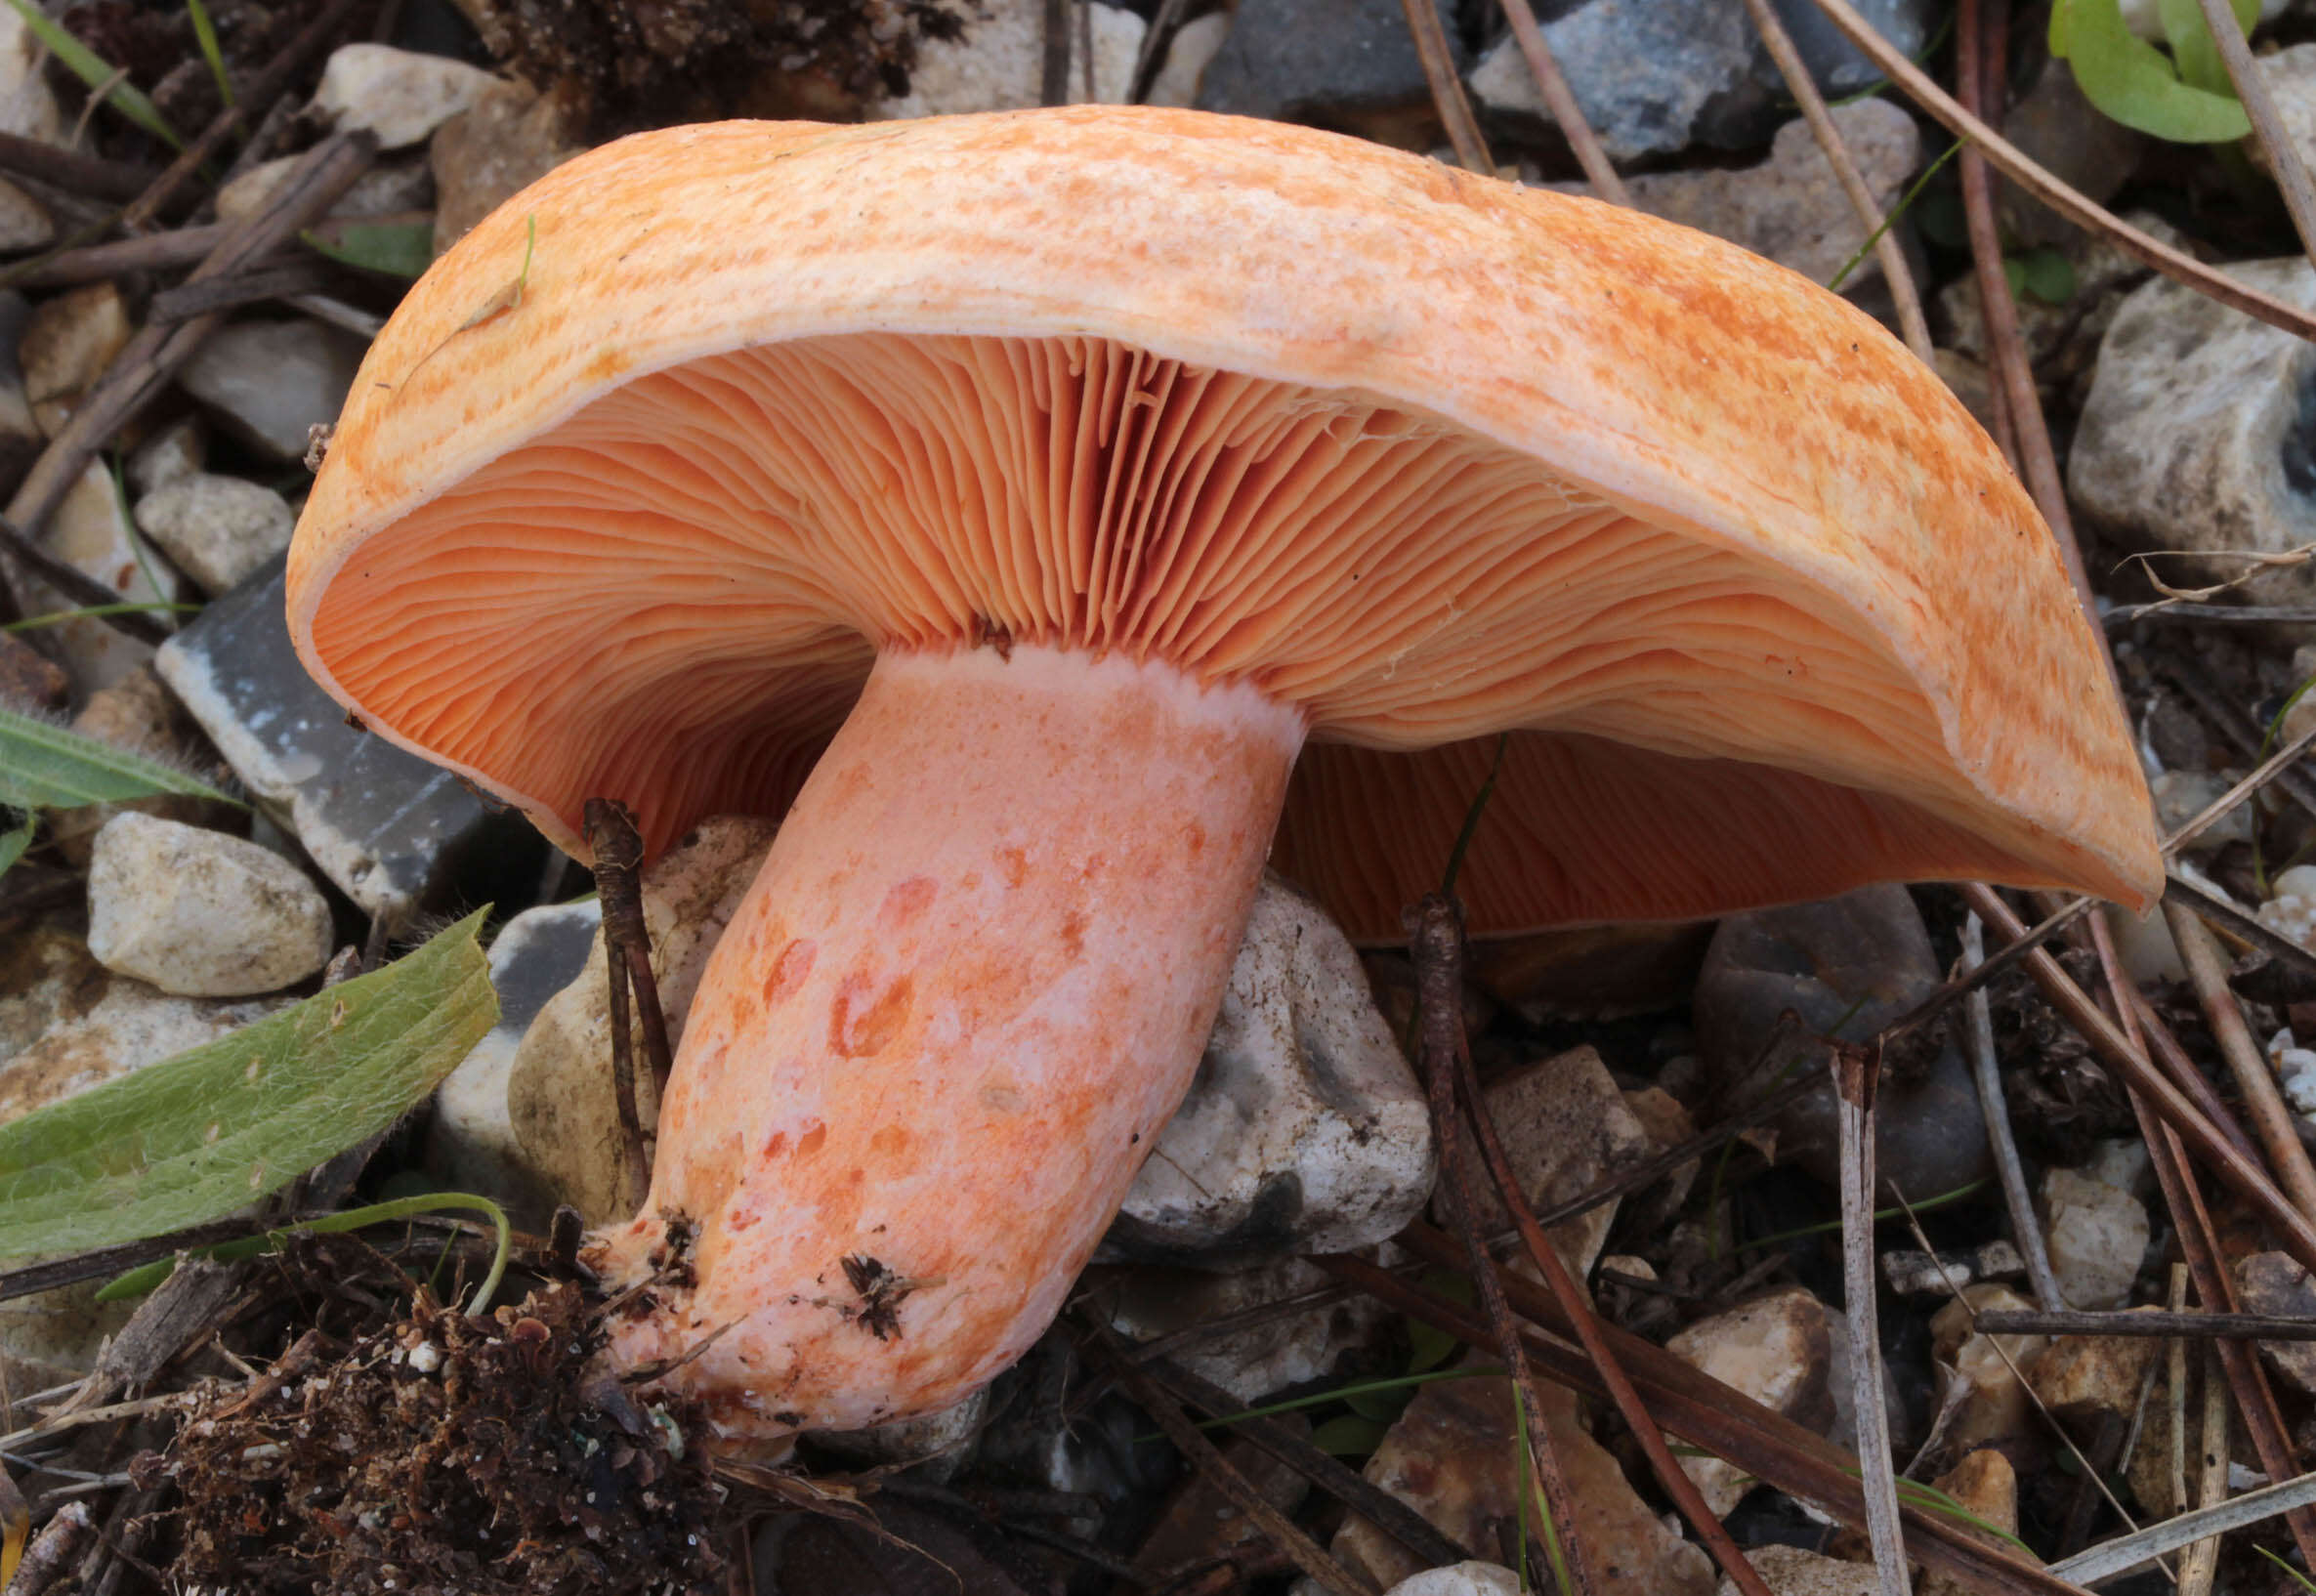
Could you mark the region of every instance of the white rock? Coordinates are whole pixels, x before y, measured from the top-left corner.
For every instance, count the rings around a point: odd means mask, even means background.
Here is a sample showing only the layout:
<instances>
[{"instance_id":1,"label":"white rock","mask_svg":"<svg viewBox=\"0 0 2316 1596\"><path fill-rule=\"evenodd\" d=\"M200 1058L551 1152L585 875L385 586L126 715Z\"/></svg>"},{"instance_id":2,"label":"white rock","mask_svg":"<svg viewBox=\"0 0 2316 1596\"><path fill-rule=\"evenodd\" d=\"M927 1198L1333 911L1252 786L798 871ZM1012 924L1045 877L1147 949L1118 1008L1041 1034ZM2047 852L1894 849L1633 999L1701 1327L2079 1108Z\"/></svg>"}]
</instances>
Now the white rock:
<instances>
[{"instance_id":1,"label":"white rock","mask_svg":"<svg viewBox=\"0 0 2316 1596\"><path fill-rule=\"evenodd\" d=\"M1220 50L1230 27L1231 14L1226 10L1218 10L1182 23L1169 44L1165 61L1155 76L1144 103L1152 105L1187 107L1195 105L1205 70Z\"/></svg>"},{"instance_id":2,"label":"white rock","mask_svg":"<svg viewBox=\"0 0 2316 1596\"><path fill-rule=\"evenodd\" d=\"M1493 1563L1470 1561L1420 1573L1392 1586L1385 1596L1516 1596L1520 1588L1517 1576L1513 1571Z\"/></svg>"},{"instance_id":3,"label":"white rock","mask_svg":"<svg viewBox=\"0 0 2316 1596\"><path fill-rule=\"evenodd\" d=\"M363 129L375 135L382 149L390 150L417 144L448 118L464 111L499 81L491 73L448 58L401 50L384 44L356 43L339 46L330 56L313 105L333 120L339 130Z\"/></svg>"},{"instance_id":4,"label":"white rock","mask_svg":"<svg viewBox=\"0 0 2316 1596\"><path fill-rule=\"evenodd\" d=\"M16 184L0 179L0 250L15 252L38 249L50 243L55 234L54 221L44 206Z\"/></svg>"},{"instance_id":5,"label":"white rock","mask_svg":"<svg viewBox=\"0 0 2316 1596\"><path fill-rule=\"evenodd\" d=\"M2158 825L2169 834L2202 814L2239 780L2241 772L2196 771L2167 771L2151 778L2150 790L2155 801ZM2183 850L2193 855L2209 855L2232 842L2252 843L2254 805L2241 803L2196 835Z\"/></svg>"},{"instance_id":6,"label":"white rock","mask_svg":"<svg viewBox=\"0 0 2316 1596\"><path fill-rule=\"evenodd\" d=\"M197 414L183 414L144 440L130 452L124 473L132 494L140 498L170 483L201 472L207 460L207 437L205 424Z\"/></svg>"},{"instance_id":7,"label":"white rock","mask_svg":"<svg viewBox=\"0 0 2316 1596\"><path fill-rule=\"evenodd\" d=\"M1931 1318L1934 1380L1941 1412L1950 1403L1959 1409L1942 1435L1951 1449L1960 1451L2024 1436L2036 1422L2024 1377L2049 1343L2047 1336L2020 1334L1987 1335L1973 1329L1972 1312L2031 1311L2035 1305L2006 1285L1984 1283L1962 1288L1962 1302L1951 1302Z\"/></svg>"},{"instance_id":8,"label":"white rock","mask_svg":"<svg viewBox=\"0 0 2316 1596\"><path fill-rule=\"evenodd\" d=\"M97 381L133 333L124 301L113 283L104 282L74 288L41 303L33 311L18 351L27 399L43 432L52 439L70 417L81 397Z\"/></svg>"},{"instance_id":9,"label":"white rock","mask_svg":"<svg viewBox=\"0 0 2316 1596\"><path fill-rule=\"evenodd\" d=\"M1136 1256L1219 1262L1281 1252L1344 1252L1387 1239L1420 1210L1432 1185L1433 1155L1425 1097L1372 1000L1364 969L1345 937L1315 903L1275 876L1266 875L1255 902L1203 1059L1186 1099L1157 1138L1109 1235L1109 1245Z\"/></svg>"},{"instance_id":10,"label":"white rock","mask_svg":"<svg viewBox=\"0 0 2316 1596\"><path fill-rule=\"evenodd\" d=\"M198 473L177 479L136 501L134 513L138 526L208 594L222 594L288 548L296 518L281 495L269 487L234 477Z\"/></svg>"},{"instance_id":11,"label":"white rock","mask_svg":"<svg viewBox=\"0 0 2316 1596\"><path fill-rule=\"evenodd\" d=\"M48 143L57 143L63 127L60 109L40 71L48 52L14 6L0 6L0 131Z\"/></svg>"},{"instance_id":12,"label":"white rock","mask_svg":"<svg viewBox=\"0 0 2316 1596\"><path fill-rule=\"evenodd\" d=\"M123 601L173 601L185 596L186 582L165 558L141 546L113 481L102 461L92 460L67 493L39 538L43 549L119 593ZM132 639L97 618L77 617L49 627L60 646L77 696L84 698L118 682L153 657L153 646ZM28 603L34 615L82 609L82 601L60 593L34 577L26 581Z\"/></svg>"},{"instance_id":13,"label":"white rock","mask_svg":"<svg viewBox=\"0 0 2316 1596\"><path fill-rule=\"evenodd\" d=\"M510 918L492 941L488 955L491 983L499 1000L499 1021L437 1090L423 1155L426 1171L445 1188L491 1195L535 1222L551 1211L553 1203L531 1179L511 1115L508 1089L522 1039L543 1006L581 976L601 923L601 902L592 898L580 903L535 907Z\"/></svg>"},{"instance_id":14,"label":"white rock","mask_svg":"<svg viewBox=\"0 0 2316 1596\"><path fill-rule=\"evenodd\" d=\"M2059 1286L2072 1309L2098 1310L2123 1306L2138 1274L2151 1233L2145 1207L2129 1194L2070 1169L2046 1170L2041 1190L2048 1248Z\"/></svg>"},{"instance_id":15,"label":"white rock","mask_svg":"<svg viewBox=\"0 0 2316 1596\"><path fill-rule=\"evenodd\" d=\"M208 338L180 373L180 384L242 440L286 463L304 459L312 425L335 421L364 351L364 343L340 330L302 318L232 323Z\"/></svg>"},{"instance_id":16,"label":"white rock","mask_svg":"<svg viewBox=\"0 0 2316 1596\"><path fill-rule=\"evenodd\" d=\"M2316 866L2298 865L2280 872L2270 883L2270 898L2253 911L2261 924L2302 946L2316 951Z\"/></svg>"},{"instance_id":17,"label":"white rock","mask_svg":"<svg viewBox=\"0 0 2316 1596\"><path fill-rule=\"evenodd\" d=\"M107 822L95 841L90 871L90 949L105 966L180 995L232 996L276 991L320 970L333 948L330 907L313 882L286 861L251 842L135 813L122 813Z\"/></svg>"},{"instance_id":18,"label":"white rock","mask_svg":"<svg viewBox=\"0 0 2316 1596\"><path fill-rule=\"evenodd\" d=\"M871 105L867 115L880 119L1023 108L1038 105L1042 71L1044 0L941 0L963 24L962 36L954 40L923 39L909 73L909 94ZM1069 82L1068 103L1118 103L1124 99L1146 25L1135 13L1104 4L1092 4L1089 15L1095 66L1093 95L1084 93L1083 65L1074 53Z\"/></svg>"},{"instance_id":19,"label":"white rock","mask_svg":"<svg viewBox=\"0 0 2316 1596\"><path fill-rule=\"evenodd\" d=\"M1391 1316L1372 1298L1361 1295L1267 1318L1188 1342L1169 1355L1192 1371L1250 1405L1279 1390L1329 1375L1347 1352L1373 1344ZM1303 1258L1285 1258L1259 1269L1220 1273L1148 1265L1128 1273L1106 1304L1113 1327L1133 1341L1147 1342L1325 1287L1334 1278Z\"/></svg>"},{"instance_id":20,"label":"white rock","mask_svg":"<svg viewBox=\"0 0 2316 1596\"><path fill-rule=\"evenodd\" d=\"M520 1043L508 1077L507 1108L525 1170L551 1201L574 1204L591 1225L625 1216L621 1132L612 1091L606 954L599 935L579 976L543 1005ZM754 878L776 827L765 819L711 819L644 871L642 898L657 988L672 1046L678 1046L709 953ZM656 1105L649 1070L638 1065L638 1111L647 1127L656 1122Z\"/></svg>"},{"instance_id":21,"label":"white rock","mask_svg":"<svg viewBox=\"0 0 2316 1596\"><path fill-rule=\"evenodd\" d=\"M1786 1288L1690 1325L1666 1342L1666 1350L1729 1386L1822 1434L1832 1422L1835 1411L1829 1383L1832 1356L1827 1308L1803 1287ZM1678 1460L1717 1517L1725 1517L1757 1482L1722 1458L1682 1456Z\"/></svg>"},{"instance_id":22,"label":"white rock","mask_svg":"<svg viewBox=\"0 0 2316 1596\"><path fill-rule=\"evenodd\" d=\"M2133 982L2186 981L2186 968L2159 904L2143 915L2134 915L2120 905L2108 904L2101 907L2123 967Z\"/></svg>"}]
</instances>

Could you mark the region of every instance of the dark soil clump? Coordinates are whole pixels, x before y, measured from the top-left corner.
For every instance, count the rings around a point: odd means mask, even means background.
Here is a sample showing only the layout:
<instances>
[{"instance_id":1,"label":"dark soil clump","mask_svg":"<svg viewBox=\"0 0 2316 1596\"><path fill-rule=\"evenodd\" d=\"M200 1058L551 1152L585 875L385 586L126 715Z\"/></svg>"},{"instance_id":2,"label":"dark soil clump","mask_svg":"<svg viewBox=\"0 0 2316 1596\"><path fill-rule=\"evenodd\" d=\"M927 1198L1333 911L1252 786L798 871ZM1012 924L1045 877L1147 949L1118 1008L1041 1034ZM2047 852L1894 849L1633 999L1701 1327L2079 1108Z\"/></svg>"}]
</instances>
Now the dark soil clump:
<instances>
[{"instance_id":1,"label":"dark soil clump","mask_svg":"<svg viewBox=\"0 0 2316 1596\"><path fill-rule=\"evenodd\" d=\"M142 1456L134 1472L145 1482L172 1479L182 1492L182 1548L173 1572L189 1584L246 1592L481 1596L503 1592L720 1591L722 1567L709 1522L720 1497L701 1449L684 1446L680 1415L633 1402L616 1382L586 1367L597 1343L592 1315L577 1286L555 1284L484 1320L438 1307L422 1292L412 1316L338 1351L311 1332L251 1388L218 1388L195 1407L167 1453Z\"/></svg>"}]
</instances>

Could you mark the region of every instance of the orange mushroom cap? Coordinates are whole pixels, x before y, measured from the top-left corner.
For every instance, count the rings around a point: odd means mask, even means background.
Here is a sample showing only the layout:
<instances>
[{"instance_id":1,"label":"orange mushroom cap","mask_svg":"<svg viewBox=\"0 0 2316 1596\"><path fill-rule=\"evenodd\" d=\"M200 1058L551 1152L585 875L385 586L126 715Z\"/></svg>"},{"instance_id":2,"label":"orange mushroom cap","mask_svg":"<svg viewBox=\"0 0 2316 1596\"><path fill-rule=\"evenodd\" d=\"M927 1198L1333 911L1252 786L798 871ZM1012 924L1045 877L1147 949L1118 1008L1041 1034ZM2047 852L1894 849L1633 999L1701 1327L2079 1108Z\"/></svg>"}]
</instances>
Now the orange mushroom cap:
<instances>
[{"instance_id":1,"label":"orange mushroom cap","mask_svg":"<svg viewBox=\"0 0 2316 1596\"><path fill-rule=\"evenodd\" d=\"M852 702L876 650L1010 639L1166 661L1198 681L1249 683L1308 720L1278 858L1367 936L1394 934L1401 904L1433 881L1501 732L1516 733L1463 880L1476 929L1700 915L1892 878L1986 878L2148 903L2161 886L2145 785L2100 656L2044 527L1993 445L1932 374L1853 307L1762 259L1673 225L1307 129L1181 111L1093 106L853 127L729 122L634 137L568 162L481 224L418 283L362 364L299 529L289 567L290 628L309 670L372 728L519 805L567 848L590 794L625 797L655 850L710 813L780 810Z\"/></svg>"}]
</instances>

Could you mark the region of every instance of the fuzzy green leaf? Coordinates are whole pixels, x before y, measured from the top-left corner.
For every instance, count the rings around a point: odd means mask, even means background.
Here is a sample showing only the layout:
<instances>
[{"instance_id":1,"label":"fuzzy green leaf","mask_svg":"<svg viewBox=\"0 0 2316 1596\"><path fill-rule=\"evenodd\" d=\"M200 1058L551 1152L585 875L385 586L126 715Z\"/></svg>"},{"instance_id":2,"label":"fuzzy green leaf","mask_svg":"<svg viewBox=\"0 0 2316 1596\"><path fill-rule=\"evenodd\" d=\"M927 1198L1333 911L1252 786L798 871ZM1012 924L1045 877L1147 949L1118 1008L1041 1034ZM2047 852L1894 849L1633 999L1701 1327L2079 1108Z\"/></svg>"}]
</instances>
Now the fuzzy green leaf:
<instances>
[{"instance_id":1,"label":"fuzzy green leaf","mask_svg":"<svg viewBox=\"0 0 2316 1596\"><path fill-rule=\"evenodd\" d=\"M456 1066L496 1021L497 1005L477 935L484 914L479 911L384 970L341 984L235 1032L0 1126L0 1257L84 1249L128 1241L214 1219L249 1203L336 1154L390 1126Z\"/></svg>"},{"instance_id":2,"label":"fuzzy green leaf","mask_svg":"<svg viewBox=\"0 0 2316 1596\"><path fill-rule=\"evenodd\" d=\"M2056 0L2048 31L2052 53L2068 60L2080 88L2092 105L2114 120L2153 136L2179 143L2227 143L2249 135L2249 118L2236 99L2183 82L2171 61L2152 45L2132 34L2121 17L2119 0Z\"/></svg>"},{"instance_id":3,"label":"fuzzy green leaf","mask_svg":"<svg viewBox=\"0 0 2316 1596\"><path fill-rule=\"evenodd\" d=\"M99 802L118 802L164 793L187 794L245 807L206 783L150 759L70 732L25 714L0 708L0 804L20 809L69 808Z\"/></svg>"},{"instance_id":4,"label":"fuzzy green leaf","mask_svg":"<svg viewBox=\"0 0 2316 1596\"><path fill-rule=\"evenodd\" d=\"M136 125L176 149L184 149L182 142L150 100L141 91L125 81L114 82L116 70L70 32L24 0L9 0L36 37L92 91L111 83L105 103Z\"/></svg>"},{"instance_id":5,"label":"fuzzy green leaf","mask_svg":"<svg viewBox=\"0 0 2316 1596\"><path fill-rule=\"evenodd\" d=\"M405 224L339 221L301 233L304 242L331 260L362 270L404 278L416 278L428 269L433 260L433 227L431 222Z\"/></svg>"}]
</instances>

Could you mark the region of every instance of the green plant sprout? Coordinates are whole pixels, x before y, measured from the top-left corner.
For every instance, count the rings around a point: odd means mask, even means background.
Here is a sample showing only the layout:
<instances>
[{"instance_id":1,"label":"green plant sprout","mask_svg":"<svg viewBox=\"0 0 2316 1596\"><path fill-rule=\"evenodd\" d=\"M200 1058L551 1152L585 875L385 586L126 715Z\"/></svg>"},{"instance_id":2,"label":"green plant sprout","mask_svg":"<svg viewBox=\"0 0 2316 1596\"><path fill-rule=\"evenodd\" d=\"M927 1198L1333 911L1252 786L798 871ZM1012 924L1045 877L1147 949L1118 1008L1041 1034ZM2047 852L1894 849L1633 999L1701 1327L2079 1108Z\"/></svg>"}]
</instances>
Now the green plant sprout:
<instances>
[{"instance_id":1,"label":"green plant sprout","mask_svg":"<svg viewBox=\"0 0 2316 1596\"><path fill-rule=\"evenodd\" d=\"M2172 143L2232 144L2250 135L2251 123L2227 77L2197 0L2160 0L2159 11L2170 56L2131 32L2121 15L2120 0L2054 0L2048 32L2050 54L2068 61L2081 91L2096 108L2119 123ZM2231 0L2238 25L2248 32L2258 17L2258 0Z\"/></svg>"},{"instance_id":2,"label":"green plant sprout","mask_svg":"<svg viewBox=\"0 0 2316 1596\"><path fill-rule=\"evenodd\" d=\"M235 100L213 21L201 0L185 0L200 51L214 78L223 105L230 109L235 105Z\"/></svg>"}]
</instances>

